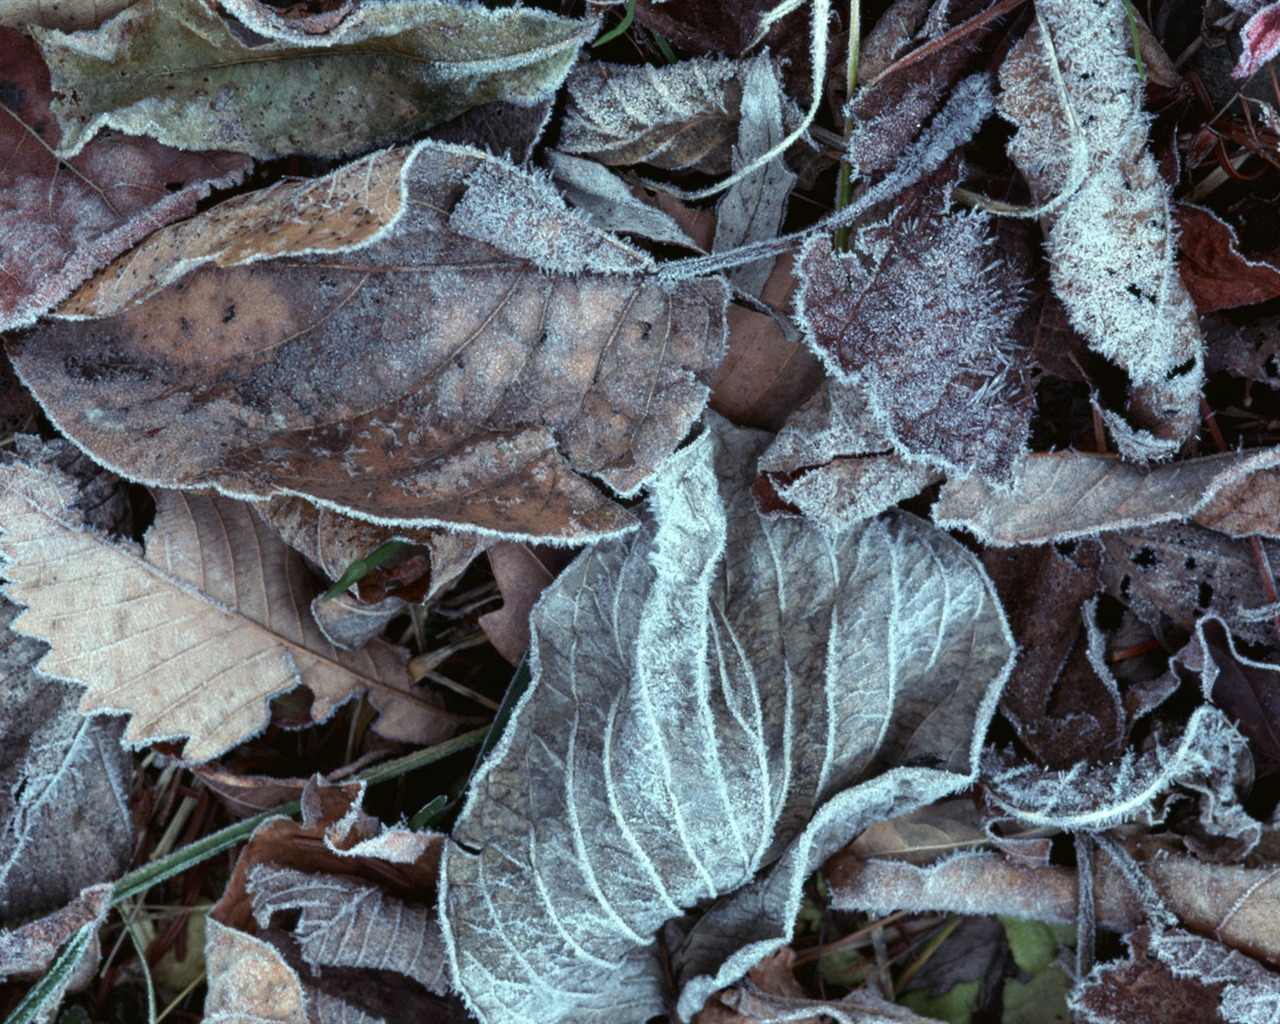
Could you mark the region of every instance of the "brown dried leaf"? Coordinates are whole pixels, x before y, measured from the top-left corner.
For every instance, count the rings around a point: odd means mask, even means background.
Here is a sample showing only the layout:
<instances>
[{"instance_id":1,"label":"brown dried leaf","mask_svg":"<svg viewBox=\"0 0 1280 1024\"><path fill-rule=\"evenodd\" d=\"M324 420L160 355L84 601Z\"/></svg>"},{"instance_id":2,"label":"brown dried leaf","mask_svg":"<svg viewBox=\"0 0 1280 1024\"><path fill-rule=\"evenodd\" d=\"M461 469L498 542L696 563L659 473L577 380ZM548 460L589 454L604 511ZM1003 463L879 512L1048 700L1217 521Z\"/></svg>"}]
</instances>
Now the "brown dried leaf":
<instances>
[{"instance_id":1,"label":"brown dried leaf","mask_svg":"<svg viewBox=\"0 0 1280 1024\"><path fill-rule=\"evenodd\" d=\"M178 151L149 139L120 136L100 139L64 163L56 154L62 135L50 111L51 94L48 70L33 41L12 29L0 28L0 206L0 331L27 326L106 263L160 226L191 214L209 190L238 184L252 162L247 157L227 153ZM8 2L0 20L7 20Z\"/></svg>"},{"instance_id":2,"label":"brown dried leaf","mask_svg":"<svg viewBox=\"0 0 1280 1024\"><path fill-rule=\"evenodd\" d=\"M1268 262L1249 259L1240 252L1238 239L1233 228L1208 209L1179 202L1174 208L1179 227L1180 273L1199 313L1204 314L1222 309L1261 303L1280 296L1280 269Z\"/></svg>"},{"instance_id":3,"label":"brown dried leaf","mask_svg":"<svg viewBox=\"0 0 1280 1024\"><path fill-rule=\"evenodd\" d=\"M356 1020L367 1023L413 1019L460 1023L468 1018L456 998L449 997L439 926L431 911L443 836L385 827L362 810L360 786L328 787L313 782L303 794L303 822L276 817L261 825L241 855L224 895L210 913L208 950L210 987L205 1020L229 1024L248 1015L306 1024L330 1020ZM296 922L286 927L275 919L278 913L295 913Z\"/></svg>"},{"instance_id":4,"label":"brown dried leaf","mask_svg":"<svg viewBox=\"0 0 1280 1024\"><path fill-rule=\"evenodd\" d=\"M488 556L491 568L503 599L502 608L480 616L479 623L491 643L508 662L515 665L523 658L530 642L529 615L541 594L553 582L554 576L527 545L501 541L489 549Z\"/></svg>"},{"instance_id":5,"label":"brown dried leaf","mask_svg":"<svg viewBox=\"0 0 1280 1024\"><path fill-rule=\"evenodd\" d=\"M1193 979L1177 977L1149 951L1149 930L1141 929L1126 937L1131 952L1128 959L1101 964L1077 985L1071 996L1070 1004L1081 1024L1200 1024L1224 1020L1219 1013L1220 993Z\"/></svg>"},{"instance_id":6,"label":"brown dried leaf","mask_svg":"<svg viewBox=\"0 0 1280 1024\"><path fill-rule=\"evenodd\" d=\"M23 632L48 640L54 647L39 665L44 674L86 685L80 711L110 710L133 715L125 740L135 744L177 736L190 736L185 753L192 760L206 760L260 730L268 723L268 698L303 683L313 693L312 719L322 721L339 704L363 692L383 714L375 726L386 737L431 744L450 735L460 720L415 692L405 669L406 653L378 642L355 654L338 650L325 640L305 610L316 588L301 562L244 503L167 491L157 494L157 519L147 536L145 554L87 529L73 505L77 495L71 480L49 464L12 459L0 466L0 508L10 596L29 607L18 621Z\"/></svg>"},{"instance_id":7,"label":"brown dried leaf","mask_svg":"<svg viewBox=\"0 0 1280 1024\"><path fill-rule=\"evenodd\" d=\"M946 528L965 528L987 544L1003 546L1049 543L1188 519L1232 535L1280 535L1280 452L1265 450L1204 456L1150 469L1106 455L1077 452L1044 453L1027 457L1013 491L1003 491L975 476L947 482L933 511L935 521Z\"/></svg>"},{"instance_id":8,"label":"brown dried leaf","mask_svg":"<svg viewBox=\"0 0 1280 1024\"><path fill-rule=\"evenodd\" d=\"M111 906L113 884L103 883L86 888L66 906L41 918L9 930L0 929L0 984L18 978L35 980L41 978L53 963L60 946L83 928L92 927L94 934L84 951L82 958L62 984L59 991L48 993L44 1005L46 1014L38 1020L47 1020L65 991L83 987L96 971L99 955L97 933Z\"/></svg>"},{"instance_id":9,"label":"brown dried leaf","mask_svg":"<svg viewBox=\"0 0 1280 1024\"><path fill-rule=\"evenodd\" d=\"M1080 545L1071 561L1048 546L1009 550L987 549L982 561L998 590L1020 648L1020 658L1001 697L1000 710L1017 729L1019 741L1045 766L1059 770L1086 759L1108 760L1119 755L1125 744L1126 716L1114 678L1094 667L1102 664L1104 640L1093 621L1095 605L1088 601L1100 588L1098 573L1101 551L1096 545Z\"/></svg>"},{"instance_id":10,"label":"brown dried leaf","mask_svg":"<svg viewBox=\"0 0 1280 1024\"><path fill-rule=\"evenodd\" d=\"M918 865L930 863L944 856L986 844L988 839L978 812L971 798L961 797L944 800L908 814L872 824L845 848L847 853L864 860L873 858L899 860Z\"/></svg>"},{"instance_id":11,"label":"brown dried leaf","mask_svg":"<svg viewBox=\"0 0 1280 1024\"><path fill-rule=\"evenodd\" d=\"M1125 602L1138 617L1159 631L1163 614L1189 632L1203 615L1212 612L1224 620L1235 637L1246 642L1275 643L1275 609L1270 602L1260 576L1258 563L1249 543L1188 523L1178 523L1149 527L1140 531L1103 534L1102 541L1106 553L1102 573L1108 591ZM1271 565L1280 564L1280 546L1273 541L1263 541L1263 550Z\"/></svg>"},{"instance_id":12,"label":"brown dried leaf","mask_svg":"<svg viewBox=\"0 0 1280 1024\"><path fill-rule=\"evenodd\" d=\"M746 64L726 59L701 58L663 67L623 65L595 61L581 63L567 79L569 102L561 128L559 147L567 153L584 156L611 167L644 163L667 170L690 169L719 175L731 170L731 149L737 138Z\"/></svg>"},{"instance_id":13,"label":"brown dried leaf","mask_svg":"<svg viewBox=\"0 0 1280 1024\"><path fill-rule=\"evenodd\" d=\"M64 309L105 319L47 325L8 345L15 365L63 430L100 460L137 479L261 499L290 493L371 521L401 526L458 525L510 536L582 539L627 531L635 519L583 477L591 474L625 495L636 492L684 436L706 401L707 383L723 352L725 289L720 281L661 282L643 272L647 257L572 216L548 184L478 152L427 142L412 149L376 154L315 182L283 185L157 235L90 284ZM282 225L288 244L260 239Z\"/></svg>"}]
</instances>

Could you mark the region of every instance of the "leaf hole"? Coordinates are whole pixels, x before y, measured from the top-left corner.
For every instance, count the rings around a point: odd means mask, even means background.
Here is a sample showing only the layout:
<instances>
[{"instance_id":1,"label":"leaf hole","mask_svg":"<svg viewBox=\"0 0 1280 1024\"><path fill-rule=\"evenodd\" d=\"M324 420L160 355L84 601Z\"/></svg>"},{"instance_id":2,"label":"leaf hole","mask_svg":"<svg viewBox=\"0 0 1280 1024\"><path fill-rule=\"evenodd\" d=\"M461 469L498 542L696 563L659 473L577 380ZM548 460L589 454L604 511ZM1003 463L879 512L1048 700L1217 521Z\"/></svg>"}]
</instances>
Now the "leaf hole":
<instances>
[{"instance_id":1,"label":"leaf hole","mask_svg":"<svg viewBox=\"0 0 1280 1024\"><path fill-rule=\"evenodd\" d=\"M1171 380L1189 373L1193 370L1196 364L1194 359L1189 359L1170 370L1167 375L1167 379Z\"/></svg>"},{"instance_id":2,"label":"leaf hole","mask_svg":"<svg viewBox=\"0 0 1280 1024\"><path fill-rule=\"evenodd\" d=\"M1197 604L1200 609L1205 610L1209 608L1213 598L1214 591L1212 586L1207 582L1202 581L1199 585L1198 590Z\"/></svg>"},{"instance_id":3,"label":"leaf hole","mask_svg":"<svg viewBox=\"0 0 1280 1024\"><path fill-rule=\"evenodd\" d=\"M1143 547L1134 555L1132 560L1135 564L1144 568L1149 568L1155 566L1158 560L1153 550L1149 547Z\"/></svg>"}]
</instances>

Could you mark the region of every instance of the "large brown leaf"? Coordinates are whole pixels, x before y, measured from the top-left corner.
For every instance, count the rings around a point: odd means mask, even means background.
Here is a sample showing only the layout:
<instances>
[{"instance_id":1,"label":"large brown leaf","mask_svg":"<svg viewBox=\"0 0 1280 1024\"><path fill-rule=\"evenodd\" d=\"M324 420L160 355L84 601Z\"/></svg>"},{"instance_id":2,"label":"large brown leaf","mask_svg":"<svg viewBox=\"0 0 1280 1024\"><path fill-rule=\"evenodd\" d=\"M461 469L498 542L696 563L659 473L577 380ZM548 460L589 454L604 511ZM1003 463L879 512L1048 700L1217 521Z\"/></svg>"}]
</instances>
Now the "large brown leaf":
<instances>
[{"instance_id":1,"label":"large brown leaf","mask_svg":"<svg viewBox=\"0 0 1280 1024\"><path fill-rule=\"evenodd\" d=\"M287 185L237 201L156 236L81 290L63 311L103 316L98 321L50 323L9 344L14 365L62 429L104 463L140 481L261 499L289 492L372 521L401 525L456 524L513 536L585 539L626 531L634 518L583 476L594 475L622 494L634 493L684 436L706 401L707 385L724 348L726 289L720 281L660 282L643 253L574 217L548 184L478 151L429 142L375 155L314 182Z\"/></svg>"},{"instance_id":2,"label":"large brown leaf","mask_svg":"<svg viewBox=\"0 0 1280 1024\"><path fill-rule=\"evenodd\" d=\"M0 27L0 331L28 325L102 266L161 225L191 214L210 188L236 184L251 164L247 157L229 153L181 152L150 139L119 136L100 138L68 161L61 161L55 152L61 144L61 131L50 111L52 96L48 69L33 41L12 29Z\"/></svg>"},{"instance_id":3,"label":"large brown leaf","mask_svg":"<svg viewBox=\"0 0 1280 1024\"><path fill-rule=\"evenodd\" d=\"M73 481L52 464L12 459L0 466L0 517L9 596L28 607L16 625L20 631L47 640L54 648L38 666L43 673L87 686L80 711L108 710L133 714L125 739L134 744L175 736L190 736L185 753L191 760L209 759L267 725L269 697L302 684L313 693L312 718L322 720L339 704L364 691L383 713L375 728L391 738L426 744L449 736L459 720L412 691L404 652L377 641L351 654L327 642L307 613L307 603L316 590L301 561L245 504L214 497L168 492L158 494L156 522L147 535L145 554L86 528L74 505L77 495Z\"/></svg>"}]
</instances>

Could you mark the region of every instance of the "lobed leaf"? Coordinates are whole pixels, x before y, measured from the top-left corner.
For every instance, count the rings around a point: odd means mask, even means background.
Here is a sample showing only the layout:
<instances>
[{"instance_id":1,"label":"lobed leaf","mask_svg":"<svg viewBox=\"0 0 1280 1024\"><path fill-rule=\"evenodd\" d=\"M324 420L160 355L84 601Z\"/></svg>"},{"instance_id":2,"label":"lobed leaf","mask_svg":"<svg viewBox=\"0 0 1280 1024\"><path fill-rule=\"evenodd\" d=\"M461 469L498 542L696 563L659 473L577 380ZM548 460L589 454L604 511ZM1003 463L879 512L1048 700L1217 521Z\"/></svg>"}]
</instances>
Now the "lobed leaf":
<instances>
[{"instance_id":1,"label":"lobed leaf","mask_svg":"<svg viewBox=\"0 0 1280 1024\"><path fill-rule=\"evenodd\" d=\"M377 641L357 653L341 652L323 637L306 609L316 590L302 563L246 505L222 498L167 492L157 494L157 515L142 551L89 530L74 506L76 492L72 480L48 463L11 459L0 465L0 516L7 596L27 606L17 628L53 645L38 667L45 675L85 685L80 711L105 710L133 715L124 741L135 744L187 735L186 758L208 760L266 726L269 697L302 684L313 693L312 718L321 722L340 703L364 692L383 714L375 726L384 736L425 744L449 736L461 720L414 692L406 669L407 653Z\"/></svg>"}]
</instances>

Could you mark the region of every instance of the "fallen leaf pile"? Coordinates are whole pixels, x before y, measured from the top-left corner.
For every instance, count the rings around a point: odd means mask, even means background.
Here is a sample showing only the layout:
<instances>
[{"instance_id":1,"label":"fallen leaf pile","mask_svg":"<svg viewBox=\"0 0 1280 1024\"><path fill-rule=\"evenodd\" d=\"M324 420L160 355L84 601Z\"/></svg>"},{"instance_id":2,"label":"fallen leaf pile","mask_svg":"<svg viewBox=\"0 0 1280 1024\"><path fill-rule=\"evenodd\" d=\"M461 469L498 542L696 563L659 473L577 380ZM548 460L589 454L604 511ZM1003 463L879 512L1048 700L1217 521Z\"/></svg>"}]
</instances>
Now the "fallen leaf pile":
<instances>
[{"instance_id":1,"label":"fallen leaf pile","mask_svg":"<svg viewBox=\"0 0 1280 1024\"><path fill-rule=\"evenodd\" d=\"M214 1024L925 1022L1263 1024L1280 1003L1280 245L1280 5L1259 0L903 0L839 10L828 0L530 0L9 0L0 6L0 1004L5 1024L178 1020Z\"/></svg>"}]
</instances>

